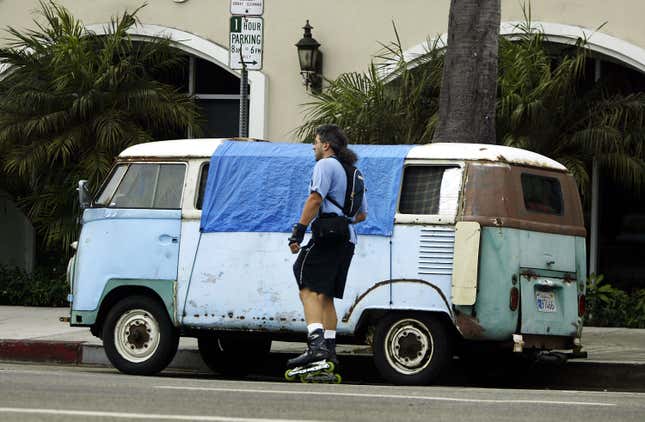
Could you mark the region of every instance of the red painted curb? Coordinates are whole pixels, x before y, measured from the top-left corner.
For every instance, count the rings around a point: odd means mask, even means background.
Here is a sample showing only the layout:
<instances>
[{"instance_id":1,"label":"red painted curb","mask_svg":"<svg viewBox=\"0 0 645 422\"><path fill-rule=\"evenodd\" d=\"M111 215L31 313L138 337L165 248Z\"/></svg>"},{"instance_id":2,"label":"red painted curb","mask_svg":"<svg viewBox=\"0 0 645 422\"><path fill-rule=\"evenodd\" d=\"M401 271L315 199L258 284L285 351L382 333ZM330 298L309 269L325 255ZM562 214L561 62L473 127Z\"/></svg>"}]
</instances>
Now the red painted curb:
<instances>
[{"instance_id":1,"label":"red painted curb","mask_svg":"<svg viewBox=\"0 0 645 422\"><path fill-rule=\"evenodd\" d=\"M83 342L61 341L33 340L0 340L0 359L9 360L43 362L48 362L71 363L78 364L82 362L82 346Z\"/></svg>"}]
</instances>

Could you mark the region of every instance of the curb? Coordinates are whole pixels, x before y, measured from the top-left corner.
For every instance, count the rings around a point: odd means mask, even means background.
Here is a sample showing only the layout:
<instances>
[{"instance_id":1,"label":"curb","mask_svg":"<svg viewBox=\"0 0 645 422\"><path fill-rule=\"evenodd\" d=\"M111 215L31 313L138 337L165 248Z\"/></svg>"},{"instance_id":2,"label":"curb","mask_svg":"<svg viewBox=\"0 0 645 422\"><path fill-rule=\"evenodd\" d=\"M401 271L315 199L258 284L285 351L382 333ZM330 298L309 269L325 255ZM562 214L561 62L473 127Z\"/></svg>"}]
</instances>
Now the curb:
<instances>
[{"instance_id":1,"label":"curb","mask_svg":"<svg viewBox=\"0 0 645 422\"><path fill-rule=\"evenodd\" d=\"M78 364L82 363L82 356L83 342L59 341L25 340L2 340L0 343L0 359L24 361L65 363Z\"/></svg>"},{"instance_id":2,"label":"curb","mask_svg":"<svg viewBox=\"0 0 645 422\"><path fill-rule=\"evenodd\" d=\"M603 389L607 388L622 389L628 389L636 391L645 391L645 363L637 362L614 362L592 361L571 361L566 364L566 371L562 371L553 381L556 385L564 387L575 387L582 384L591 388L596 388Z\"/></svg>"}]
</instances>

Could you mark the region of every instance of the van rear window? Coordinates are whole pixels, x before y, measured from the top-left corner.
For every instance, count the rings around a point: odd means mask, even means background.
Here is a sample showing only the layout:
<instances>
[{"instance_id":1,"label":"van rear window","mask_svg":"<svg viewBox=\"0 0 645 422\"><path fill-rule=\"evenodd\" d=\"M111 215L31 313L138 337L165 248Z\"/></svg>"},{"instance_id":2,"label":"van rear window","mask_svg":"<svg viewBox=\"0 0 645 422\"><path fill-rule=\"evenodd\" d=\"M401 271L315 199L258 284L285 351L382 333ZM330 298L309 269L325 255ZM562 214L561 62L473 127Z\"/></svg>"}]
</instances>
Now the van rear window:
<instances>
[{"instance_id":1,"label":"van rear window","mask_svg":"<svg viewBox=\"0 0 645 422\"><path fill-rule=\"evenodd\" d=\"M429 215L436 215L446 211L442 209L441 203L442 193L442 182L447 171L455 172L459 169L454 166L430 166L417 165L405 167L403 178L403 183L399 205L399 213L406 214ZM445 192L444 196L454 196L454 202L456 207L456 199L458 196L458 187L454 187L455 192Z\"/></svg>"},{"instance_id":2,"label":"van rear window","mask_svg":"<svg viewBox=\"0 0 645 422\"><path fill-rule=\"evenodd\" d=\"M529 211L558 215L562 215L563 211L563 207L562 192L559 180L555 178L536 175L527 173L522 173L521 179L525 208Z\"/></svg>"},{"instance_id":3,"label":"van rear window","mask_svg":"<svg viewBox=\"0 0 645 422\"><path fill-rule=\"evenodd\" d=\"M201 169L199 183L198 193L197 200L195 208L198 210L202 209L206 186L208 173L209 169L209 163L205 163Z\"/></svg>"}]
</instances>

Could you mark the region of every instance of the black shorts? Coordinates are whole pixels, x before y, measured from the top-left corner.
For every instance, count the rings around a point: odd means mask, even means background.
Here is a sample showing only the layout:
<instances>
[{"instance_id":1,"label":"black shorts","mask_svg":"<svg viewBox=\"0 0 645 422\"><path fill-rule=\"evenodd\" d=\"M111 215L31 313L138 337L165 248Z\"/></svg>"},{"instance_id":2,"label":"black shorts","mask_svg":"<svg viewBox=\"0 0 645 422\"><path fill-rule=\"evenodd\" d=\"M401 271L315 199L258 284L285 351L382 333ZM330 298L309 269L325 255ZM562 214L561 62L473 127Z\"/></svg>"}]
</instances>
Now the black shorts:
<instances>
[{"instance_id":1,"label":"black shorts","mask_svg":"<svg viewBox=\"0 0 645 422\"><path fill-rule=\"evenodd\" d=\"M355 245L348 241L337 244L323 244L312 239L308 244L301 249L297 259L293 266L294 273L299 289L307 288L315 292L322 293L329 297L342 298L344 291L348 272L354 252Z\"/></svg>"}]
</instances>

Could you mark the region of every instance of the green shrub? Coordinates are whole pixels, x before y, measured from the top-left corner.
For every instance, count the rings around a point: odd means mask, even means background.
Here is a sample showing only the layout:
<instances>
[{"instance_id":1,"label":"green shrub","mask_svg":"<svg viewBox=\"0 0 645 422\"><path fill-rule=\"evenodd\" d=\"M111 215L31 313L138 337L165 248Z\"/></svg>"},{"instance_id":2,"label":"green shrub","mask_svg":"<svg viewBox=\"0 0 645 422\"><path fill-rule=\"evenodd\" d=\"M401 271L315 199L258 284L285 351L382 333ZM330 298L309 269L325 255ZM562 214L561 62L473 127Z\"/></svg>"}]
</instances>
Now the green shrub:
<instances>
[{"instance_id":1,"label":"green shrub","mask_svg":"<svg viewBox=\"0 0 645 422\"><path fill-rule=\"evenodd\" d=\"M587 283L585 325L592 326L618 327L635 328L645 328L645 289L638 289L629 293L614 287L609 283L604 281L604 275L591 275Z\"/></svg>"},{"instance_id":2,"label":"green shrub","mask_svg":"<svg viewBox=\"0 0 645 422\"><path fill-rule=\"evenodd\" d=\"M0 305L39 306L68 306L67 297L69 290L64 271L54 269L37 268L31 274L17 268L11 268L0 266Z\"/></svg>"}]
</instances>

